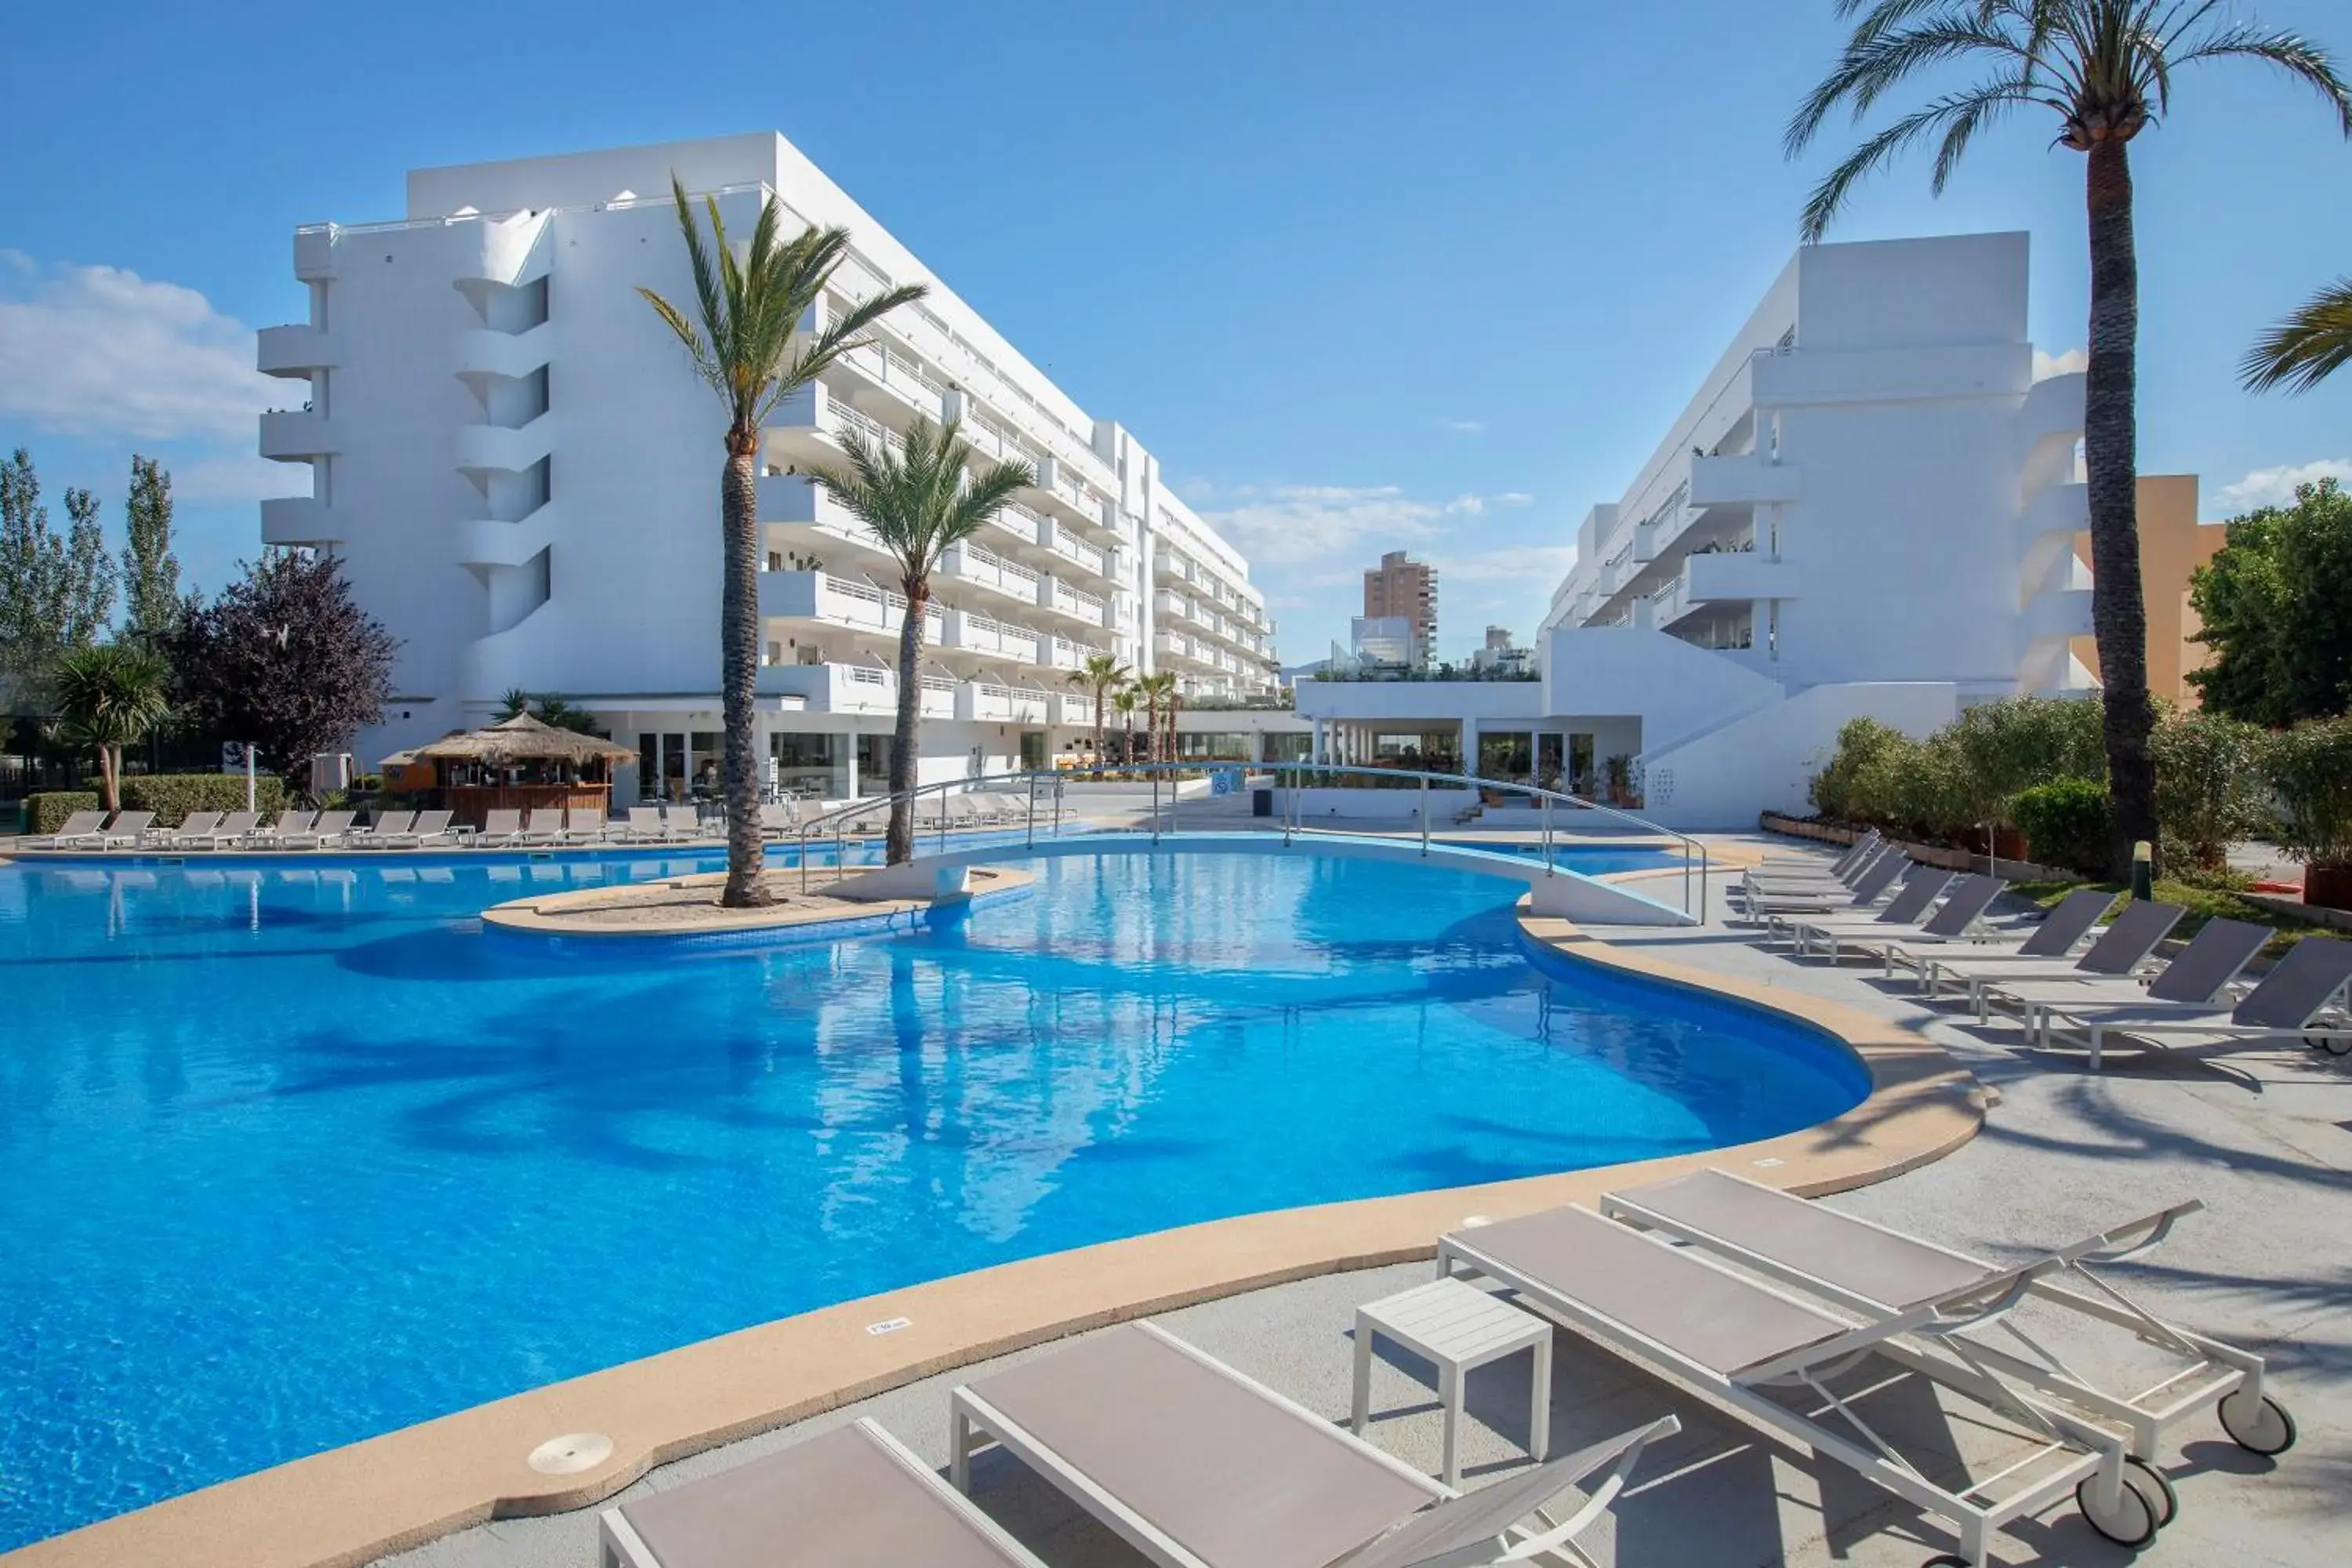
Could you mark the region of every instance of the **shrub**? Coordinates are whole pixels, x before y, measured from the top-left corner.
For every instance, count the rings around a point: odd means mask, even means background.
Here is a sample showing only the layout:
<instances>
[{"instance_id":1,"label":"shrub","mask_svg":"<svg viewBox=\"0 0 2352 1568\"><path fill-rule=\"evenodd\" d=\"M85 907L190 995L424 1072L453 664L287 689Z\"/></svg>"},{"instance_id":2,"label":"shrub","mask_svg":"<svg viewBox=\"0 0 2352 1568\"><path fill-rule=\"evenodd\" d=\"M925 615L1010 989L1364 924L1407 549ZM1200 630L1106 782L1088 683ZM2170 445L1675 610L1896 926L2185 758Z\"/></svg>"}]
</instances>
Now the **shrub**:
<instances>
[{"instance_id":1,"label":"shrub","mask_svg":"<svg viewBox=\"0 0 2352 1568\"><path fill-rule=\"evenodd\" d=\"M36 836L55 834L74 812L99 809L101 803L96 792L66 791L33 793L26 797L26 831Z\"/></svg>"},{"instance_id":2,"label":"shrub","mask_svg":"<svg viewBox=\"0 0 2352 1568\"><path fill-rule=\"evenodd\" d=\"M245 779L243 773L199 773L139 775L124 778L121 788L123 808L154 810L157 826L178 826L191 812L211 810L232 812L245 809ZM255 779L255 809L265 814L274 814L285 806L286 797L281 781L274 775L259 774Z\"/></svg>"},{"instance_id":3,"label":"shrub","mask_svg":"<svg viewBox=\"0 0 2352 1568\"><path fill-rule=\"evenodd\" d=\"M2101 709L2095 703L2074 700L2021 696L1971 706L1933 739L1953 748L1950 784L1953 830L1990 823L2015 825L2010 808L2011 798L2024 789L2063 779L2102 779L2105 773Z\"/></svg>"},{"instance_id":4,"label":"shrub","mask_svg":"<svg viewBox=\"0 0 2352 1568\"><path fill-rule=\"evenodd\" d=\"M2352 869L2352 717L2307 722L2268 737L2262 747L2263 770L2278 805L2280 846L2315 867Z\"/></svg>"},{"instance_id":5,"label":"shrub","mask_svg":"<svg viewBox=\"0 0 2352 1568\"><path fill-rule=\"evenodd\" d=\"M1835 752L1810 784L1810 798L1822 816L1837 820L1889 823L1902 754L1917 744L1900 731L1868 717L1849 721L1839 731Z\"/></svg>"},{"instance_id":6,"label":"shrub","mask_svg":"<svg viewBox=\"0 0 2352 1568\"><path fill-rule=\"evenodd\" d=\"M2227 843L2264 826L2259 763L2264 733L2254 726L2212 713L2187 710L2163 713L2151 737L2157 773L2157 805L2165 862L2177 874L2192 871L2211 877L2225 870Z\"/></svg>"},{"instance_id":7,"label":"shrub","mask_svg":"<svg viewBox=\"0 0 2352 1568\"><path fill-rule=\"evenodd\" d=\"M2015 824L2026 837L2029 858L2038 863L2065 868L2094 877L2105 875L2107 867L2110 805L2105 784L2084 779L2064 779L2020 791L2010 805Z\"/></svg>"}]
</instances>

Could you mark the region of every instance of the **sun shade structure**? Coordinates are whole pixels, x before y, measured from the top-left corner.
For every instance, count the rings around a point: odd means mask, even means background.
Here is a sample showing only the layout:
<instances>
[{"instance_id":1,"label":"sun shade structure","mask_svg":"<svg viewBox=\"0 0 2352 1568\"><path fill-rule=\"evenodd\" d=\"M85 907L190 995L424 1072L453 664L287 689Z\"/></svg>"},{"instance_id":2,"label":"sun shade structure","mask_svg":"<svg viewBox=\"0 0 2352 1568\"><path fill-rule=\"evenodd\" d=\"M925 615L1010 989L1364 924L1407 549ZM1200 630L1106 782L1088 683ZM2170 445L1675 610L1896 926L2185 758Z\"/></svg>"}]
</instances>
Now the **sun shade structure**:
<instances>
[{"instance_id":1,"label":"sun shade structure","mask_svg":"<svg viewBox=\"0 0 2352 1568\"><path fill-rule=\"evenodd\" d=\"M493 809L552 809L559 814L568 809L588 820L602 821L609 809L609 771L614 763L635 760L635 752L609 739L553 727L525 712L478 730L451 732L438 740L383 760L385 768L415 763L434 765L440 802L463 826L481 827Z\"/></svg>"}]
</instances>

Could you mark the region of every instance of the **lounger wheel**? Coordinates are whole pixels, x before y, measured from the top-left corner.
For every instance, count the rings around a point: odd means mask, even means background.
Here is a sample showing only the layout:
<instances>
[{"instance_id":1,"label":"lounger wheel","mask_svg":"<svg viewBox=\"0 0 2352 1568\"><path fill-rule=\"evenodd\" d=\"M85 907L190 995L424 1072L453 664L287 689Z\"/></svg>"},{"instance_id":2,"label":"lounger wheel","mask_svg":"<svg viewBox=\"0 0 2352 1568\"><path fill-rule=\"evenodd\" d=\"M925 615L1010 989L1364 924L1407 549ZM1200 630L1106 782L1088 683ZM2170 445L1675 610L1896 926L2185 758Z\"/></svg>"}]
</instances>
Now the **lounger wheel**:
<instances>
[{"instance_id":1,"label":"lounger wheel","mask_svg":"<svg viewBox=\"0 0 2352 1568\"><path fill-rule=\"evenodd\" d=\"M2136 1457L2127 1456L2125 1460L2125 1482L2154 1507L2157 1514L2156 1524L2159 1530L2170 1523L2178 1512L2179 1501L2173 1484L2161 1471Z\"/></svg>"},{"instance_id":2,"label":"lounger wheel","mask_svg":"<svg viewBox=\"0 0 2352 1568\"><path fill-rule=\"evenodd\" d=\"M1957 1554L1944 1553L1928 1560L1922 1568L1975 1568L1974 1564L1968 1559Z\"/></svg>"},{"instance_id":3,"label":"lounger wheel","mask_svg":"<svg viewBox=\"0 0 2352 1568\"><path fill-rule=\"evenodd\" d=\"M2285 1408L2269 1395L2263 1395L2257 1407L2249 1408L2242 1388L2221 1398L2216 1409L2224 1432L2242 1447L2263 1456L2273 1456L2293 1447L2298 1437L2296 1424Z\"/></svg>"},{"instance_id":4,"label":"lounger wheel","mask_svg":"<svg viewBox=\"0 0 2352 1568\"><path fill-rule=\"evenodd\" d=\"M2095 1475L2079 1483L2074 1493L2078 1508L2095 1532L2118 1545L2135 1551L2153 1542L2158 1527L2157 1505L2129 1482L2130 1471L2126 1469L2126 1483L2119 1489L2116 1509L2103 1511L2094 1502L2097 1479Z\"/></svg>"},{"instance_id":5,"label":"lounger wheel","mask_svg":"<svg viewBox=\"0 0 2352 1568\"><path fill-rule=\"evenodd\" d=\"M2305 1037L2306 1047L2318 1049L2329 1055L2340 1058L2352 1054L2352 1038L2321 1037Z\"/></svg>"}]
</instances>

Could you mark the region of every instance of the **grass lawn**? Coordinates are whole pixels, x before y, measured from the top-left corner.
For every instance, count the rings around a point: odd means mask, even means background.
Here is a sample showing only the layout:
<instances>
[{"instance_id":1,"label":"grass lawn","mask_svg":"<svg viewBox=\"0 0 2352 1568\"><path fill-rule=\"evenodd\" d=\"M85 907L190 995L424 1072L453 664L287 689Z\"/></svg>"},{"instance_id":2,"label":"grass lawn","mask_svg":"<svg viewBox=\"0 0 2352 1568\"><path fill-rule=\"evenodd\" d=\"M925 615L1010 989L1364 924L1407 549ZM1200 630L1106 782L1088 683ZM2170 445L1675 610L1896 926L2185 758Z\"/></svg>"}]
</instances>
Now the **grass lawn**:
<instances>
[{"instance_id":1,"label":"grass lawn","mask_svg":"<svg viewBox=\"0 0 2352 1568\"><path fill-rule=\"evenodd\" d=\"M2180 905L2188 911L2174 930L2174 936L2190 936L2210 919L2224 918L2269 926L2276 931L2263 952L2274 958L2305 937L2346 938L2352 933L2317 925L2247 900L2230 890L2162 878L2153 887L2156 900ZM2068 880L2032 880L2014 882L2008 890L2048 909L2079 888L2089 886L2117 893L2126 892L2127 885L2120 882L2079 882Z\"/></svg>"}]
</instances>

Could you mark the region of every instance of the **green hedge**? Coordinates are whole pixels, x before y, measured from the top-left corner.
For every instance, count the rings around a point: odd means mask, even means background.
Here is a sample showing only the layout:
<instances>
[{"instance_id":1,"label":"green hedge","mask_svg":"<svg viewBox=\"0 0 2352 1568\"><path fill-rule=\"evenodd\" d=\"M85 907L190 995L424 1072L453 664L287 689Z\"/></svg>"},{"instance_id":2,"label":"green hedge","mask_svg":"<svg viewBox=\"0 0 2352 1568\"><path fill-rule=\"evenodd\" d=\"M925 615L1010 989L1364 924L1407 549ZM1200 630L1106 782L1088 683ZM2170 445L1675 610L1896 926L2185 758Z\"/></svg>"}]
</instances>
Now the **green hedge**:
<instances>
[{"instance_id":1,"label":"green hedge","mask_svg":"<svg viewBox=\"0 0 2352 1568\"><path fill-rule=\"evenodd\" d=\"M2104 783L2083 779L2064 779L2020 791L2010 804L2015 823L2026 838L2029 859L2041 864L2066 868L2095 877L2105 875L2107 862L2110 806L2107 786Z\"/></svg>"},{"instance_id":2,"label":"green hedge","mask_svg":"<svg viewBox=\"0 0 2352 1568\"><path fill-rule=\"evenodd\" d=\"M60 791L29 794L25 800L26 832L32 835L54 835L75 812L99 809L100 804L100 795L94 792Z\"/></svg>"},{"instance_id":3,"label":"green hedge","mask_svg":"<svg viewBox=\"0 0 2352 1568\"><path fill-rule=\"evenodd\" d=\"M210 810L230 812L245 810L245 776L241 773L202 773L135 775L124 778L121 786L122 804L125 810L153 810L159 826L178 826L191 812ZM255 779L255 809L266 816L276 814L287 805L282 783L276 775L259 774Z\"/></svg>"}]
</instances>

